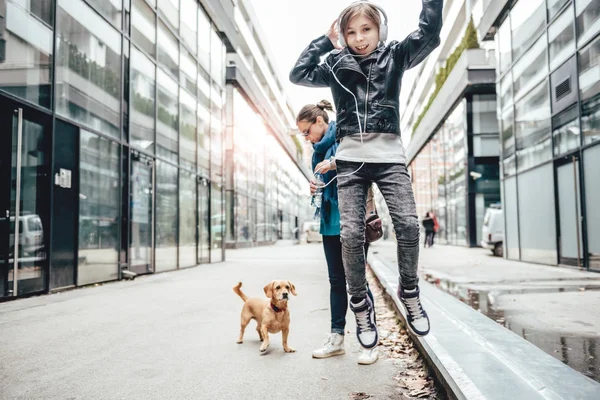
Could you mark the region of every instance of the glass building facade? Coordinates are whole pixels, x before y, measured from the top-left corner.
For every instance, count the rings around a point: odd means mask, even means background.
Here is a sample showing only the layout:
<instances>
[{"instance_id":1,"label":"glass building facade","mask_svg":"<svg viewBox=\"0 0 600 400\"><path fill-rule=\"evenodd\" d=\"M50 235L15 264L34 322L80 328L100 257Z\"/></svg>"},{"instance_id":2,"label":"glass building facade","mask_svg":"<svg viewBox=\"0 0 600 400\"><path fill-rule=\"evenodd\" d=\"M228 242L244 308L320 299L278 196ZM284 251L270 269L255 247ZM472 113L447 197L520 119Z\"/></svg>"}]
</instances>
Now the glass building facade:
<instances>
[{"instance_id":1,"label":"glass building facade","mask_svg":"<svg viewBox=\"0 0 600 400\"><path fill-rule=\"evenodd\" d=\"M519 0L498 22L498 29L495 37L498 57L497 71L498 119L501 125L502 151L501 155L502 187L505 218L505 255L510 259L550 264L561 264L600 270L600 186L598 180L600 163L600 2L591 0Z\"/></svg>"},{"instance_id":2,"label":"glass building facade","mask_svg":"<svg viewBox=\"0 0 600 400\"><path fill-rule=\"evenodd\" d=\"M457 103L409 165L417 209L417 214L421 218L429 211L435 211L440 227L436 236L438 243L466 246L477 246L481 240L481 230L485 210L489 205L500 202L499 171L499 136L496 118L496 94L468 94Z\"/></svg>"},{"instance_id":3,"label":"glass building facade","mask_svg":"<svg viewBox=\"0 0 600 400\"><path fill-rule=\"evenodd\" d=\"M299 217L298 197L303 180L294 162L284 156L257 117L253 127L259 130L260 151L247 151L239 175L251 180L235 194L234 208L228 210L224 170L225 148L225 115L227 86L225 78L226 47L216 27L197 0L40 0L36 1L0 0L0 121L2 133L0 143L0 299L124 278L129 273L155 273L223 260L229 219L235 221L235 240L244 237L244 230L259 243L289 236L287 227Z\"/></svg>"},{"instance_id":4,"label":"glass building facade","mask_svg":"<svg viewBox=\"0 0 600 400\"><path fill-rule=\"evenodd\" d=\"M252 107L250 103L239 88L228 86L228 105L232 107L233 115L230 123L232 127L232 143L227 161L231 166L229 179L232 183L227 191L227 231L226 242L228 247L245 247L283 240L297 239L302 222L309 218L310 200L306 186L307 179L291 160L272 134L260 115Z\"/></svg>"}]
</instances>

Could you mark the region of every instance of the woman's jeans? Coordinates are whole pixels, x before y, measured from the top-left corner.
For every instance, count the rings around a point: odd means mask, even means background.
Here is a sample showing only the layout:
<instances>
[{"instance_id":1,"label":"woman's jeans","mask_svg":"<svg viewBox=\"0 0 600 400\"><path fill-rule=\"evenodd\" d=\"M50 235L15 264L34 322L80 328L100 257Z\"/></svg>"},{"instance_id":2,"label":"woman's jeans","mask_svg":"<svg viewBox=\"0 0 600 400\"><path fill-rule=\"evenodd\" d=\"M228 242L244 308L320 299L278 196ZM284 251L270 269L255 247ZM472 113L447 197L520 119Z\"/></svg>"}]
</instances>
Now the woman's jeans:
<instances>
[{"instance_id":1,"label":"woman's jeans","mask_svg":"<svg viewBox=\"0 0 600 400\"><path fill-rule=\"evenodd\" d=\"M349 175L360 167L361 163L337 160L338 196L341 224L342 252L350 296L364 297L367 291L365 272L365 255L363 247L365 242L365 215L367 191L372 182L376 183L386 202L393 224L397 241L397 255L400 280L400 286L411 289L418 285L417 271L419 254L419 226L410 177L404 164L380 163L365 163L356 173Z\"/></svg>"},{"instance_id":2,"label":"woman's jeans","mask_svg":"<svg viewBox=\"0 0 600 400\"><path fill-rule=\"evenodd\" d=\"M327 261L330 287L331 332L344 335L345 331L346 317L348 306L348 301L345 272L342 260L342 247L339 234L336 236L323 236L323 244L325 255ZM367 293L373 302L373 297L367 286ZM368 250L368 242L364 249L366 254Z\"/></svg>"}]
</instances>

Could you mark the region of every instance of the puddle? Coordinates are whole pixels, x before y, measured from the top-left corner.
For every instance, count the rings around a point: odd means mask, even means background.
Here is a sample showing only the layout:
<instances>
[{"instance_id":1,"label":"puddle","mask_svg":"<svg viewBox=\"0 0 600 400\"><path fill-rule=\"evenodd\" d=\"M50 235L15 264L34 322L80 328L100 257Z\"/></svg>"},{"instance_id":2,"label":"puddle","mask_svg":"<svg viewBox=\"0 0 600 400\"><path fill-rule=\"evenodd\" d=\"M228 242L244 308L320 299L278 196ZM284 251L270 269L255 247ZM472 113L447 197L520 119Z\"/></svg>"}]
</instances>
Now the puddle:
<instances>
[{"instance_id":1,"label":"puddle","mask_svg":"<svg viewBox=\"0 0 600 400\"><path fill-rule=\"evenodd\" d=\"M503 326L524 338L542 350L593 380L600 382L600 339L596 337L590 337L574 335L563 335L524 327L510 320L510 316L505 314L503 310L495 308L490 300L490 293L486 290L473 290L466 286L427 275L425 279L440 289L452 295ZM535 290L520 289L512 291L502 291L503 294L510 293L520 293L535 292ZM565 288L556 288L555 291L564 292ZM576 321L585 326L585 321Z\"/></svg>"}]
</instances>

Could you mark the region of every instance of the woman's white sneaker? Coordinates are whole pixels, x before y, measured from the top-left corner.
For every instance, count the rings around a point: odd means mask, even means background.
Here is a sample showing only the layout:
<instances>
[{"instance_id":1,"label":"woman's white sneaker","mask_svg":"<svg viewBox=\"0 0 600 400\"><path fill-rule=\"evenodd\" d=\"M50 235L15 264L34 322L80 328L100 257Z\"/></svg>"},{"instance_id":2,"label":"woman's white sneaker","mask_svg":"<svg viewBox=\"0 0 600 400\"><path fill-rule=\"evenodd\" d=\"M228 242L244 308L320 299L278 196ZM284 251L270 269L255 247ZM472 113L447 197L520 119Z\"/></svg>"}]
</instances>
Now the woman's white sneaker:
<instances>
[{"instance_id":1,"label":"woman's white sneaker","mask_svg":"<svg viewBox=\"0 0 600 400\"><path fill-rule=\"evenodd\" d=\"M358 358L358 364L363 365L369 365L375 363L378 359L379 354L378 352L378 348L377 346L369 349L363 348L362 347Z\"/></svg>"},{"instance_id":2,"label":"woman's white sneaker","mask_svg":"<svg viewBox=\"0 0 600 400\"><path fill-rule=\"evenodd\" d=\"M324 347L313 351L312 356L314 358L320 359L345 354L344 343L344 335L337 333L331 333L328 337L324 345Z\"/></svg>"}]
</instances>

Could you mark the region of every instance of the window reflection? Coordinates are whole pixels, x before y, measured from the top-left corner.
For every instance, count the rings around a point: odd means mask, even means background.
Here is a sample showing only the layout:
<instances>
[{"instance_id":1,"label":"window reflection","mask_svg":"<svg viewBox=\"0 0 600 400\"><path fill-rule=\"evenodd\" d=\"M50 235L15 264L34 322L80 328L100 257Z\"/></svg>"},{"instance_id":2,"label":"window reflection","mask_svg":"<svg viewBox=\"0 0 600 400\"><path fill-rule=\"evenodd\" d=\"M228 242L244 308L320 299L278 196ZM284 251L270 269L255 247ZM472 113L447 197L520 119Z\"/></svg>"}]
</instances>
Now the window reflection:
<instances>
[{"instance_id":1,"label":"window reflection","mask_svg":"<svg viewBox=\"0 0 600 400\"><path fill-rule=\"evenodd\" d=\"M155 85L156 67L149 59L134 47L131 48L131 73L130 77L131 87L130 91L131 97L130 102L131 106L130 113L130 144L134 147L153 153L154 149L155 107Z\"/></svg>"},{"instance_id":2,"label":"window reflection","mask_svg":"<svg viewBox=\"0 0 600 400\"><path fill-rule=\"evenodd\" d=\"M545 29L546 15L545 4L545 0L530 0L526 1L519 1L513 8L510 13L510 17L512 28L512 34L513 60L518 59L539 36Z\"/></svg>"},{"instance_id":3,"label":"window reflection","mask_svg":"<svg viewBox=\"0 0 600 400\"><path fill-rule=\"evenodd\" d=\"M534 87L546 77L548 72L546 50L546 37L544 34L529 51L517 62L512 71L514 82L515 99L517 99Z\"/></svg>"},{"instance_id":4,"label":"window reflection","mask_svg":"<svg viewBox=\"0 0 600 400\"><path fill-rule=\"evenodd\" d=\"M195 54L197 53L197 24L198 4L198 0L181 0L181 21L180 36L189 49Z\"/></svg>"},{"instance_id":5,"label":"window reflection","mask_svg":"<svg viewBox=\"0 0 600 400\"><path fill-rule=\"evenodd\" d=\"M121 25L123 4L123 0L87 0L88 3L99 12L107 19L114 24L117 29L121 30Z\"/></svg>"},{"instance_id":6,"label":"window reflection","mask_svg":"<svg viewBox=\"0 0 600 400\"><path fill-rule=\"evenodd\" d=\"M579 147L580 137L581 137L580 133L577 108L574 105L573 107L563 112L559 115L553 118L553 122L554 152L555 156L559 156Z\"/></svg>"},{"instance_id":7,"label":"window reflection","mask_svg":"<svg viewBox=\"0 0 600 400\"><path fill-rule=\"evenodd\" d=\"M197 122L195 106L196 108L196 100L184 90L180 88L181 119L180 136L180 148L179 152L180 158L180 165L191 170L196 170L196 124Z\"/></svg>"},{"instance_id":8,"label":"window reflection","mask_svg":"<svg viewBox=\"0 0 600 400\"><path fill-rule=\"evenodd\" d=\"M575 52L575 35L574 26L573 7L571 6L565 10L557 20L548 28L548 33L550 64L550 68L554 69L561 64Z\"/></svg>"},{"instance_id":9,"label":"window reflection","mask_svg":"<svg viewBox=\"0 0 600 400\"><path fill-rule=\"evenodd\" d=\"M4 28L0 33L0 38L4 47L4 51L0 58L0 89L9 92L26 100L50 109L51 95L51 89L53 42L53 33L52 29L54 4L53 0L39 0L32 2L26 2L10 0L0 0L0 10L4 10L3 20L0 25Z\"/></svg>"},{"instance_id":10,"label":"window reflection","mask_svg":"<svg viewBox=\"0 0 600 400\"><path fill-rule=\"evenodd\" d=\"M156 178L156 231L155 235L156 245L155 256L156 272L177 269L177 215L178 205L177 196L178 168L162 161L157 161Z\"/></svg>"},{"instance_id":11,"label":"window reflection","mask_svg":"<svg viewBox=\"0 0 600 400\"><path fill-rule=\"evenodd\" d=\"M152 57L156 57L156 18L155 14L146 3L145 0L133 0L132 4L131 19L131 40Z\"/></svg>"},{"instance_id":12,"label":"window reflection","mask_svg":"<svg viewBox=\"0 0 600 400\"><path fill-rule=\"evenodd\" d=\"M593 0L575 0L576 13L577 19L578 45L580 46L586 43L590 39L594 37L600 30L600 2Z\"/></svg>"},{"instance_id":13,"label":"window reflection","mask_svg":"<svg viewBox=\"0 0 600 400\"><path fill-rule=\"evenodd\" d=\"M121 35L81 0L60 0L57 15L57 55L56 88L57 112L88 126L116 138L120 138L120 85L121 63Z\"/></svg>"},{"instance_id":14,"label":"window reflection","mask_svg":"<svg viewBox=\"0 0 600 400\"><path fill-rule=\"evenodd\" d=\"M211 27L210 21L204 12L200 7L198 10L198 59L201 66L207 71L210 69L210 49Z\"/></svg>"},{"instance_id":15,"label":"window reflection","mask_svg":"<svg viewBox=\"0 0 600 400\"><path fill-rule=\"evenodd\" d=\"M197 263L196 254L196 175L180 169L179 202L179 264L180 268L195 266Z\"/></svg>"},{"instance_id":16,"label":"window reflection","mask_svg":"<svg viewBox=\"0 0 600 400\"><path fill-rule=\"evenodd\" d=\"M551 159L550 114L550 105L548 89L548 81L546 80L520 101L516 103L515 110L516 144L518 170L522 171Z\"/></svg>"},{"instance_id":17,"label":"window reflection","mask_svg":"<svg viewBox=\"0 0 600 400\"><path fill-rule=\"evenodd\" d=\"M157 130L157 154L174 162L177 162L178 142L179 117L178 92L178 84L160 69L158 69L157 78L158 76L158 107Z\"/></svg>"},{"instance_id":18,"label":"window reflection","mask_svg":"<svg viewBox=\"0 0 600 400\"><path fill-rule=\"evenodd\" d=\"M179 0L158 0L158 9L161 15L165 17L166 20L172 29L176 32L179 30Z\"/></svg>"},{"instance_id":19,"label":"window reflection","mask_svg":"<svg viewBox=\"0 0 600 400\"><path fill-rule=\"evenodd\" d=\"M178 76L179 67L179 44L176 38L167 28L163 23L160 22L158 32L158 58L159 64L176 77Z\"/></svg>"},{"instance_id":20,"label":"window reflection","mask_svg":"<svg viewBox=\"0 0 600 400\"><path fill-rule=\"evenodd\" d=\"M119 194L120 151L117 143L84 130L80 130L80 153L79 238L78 273L78 286L92 283L117 279L118 275L119 221L119 209L120 205Z\"/></svg>"}]
</instances>

